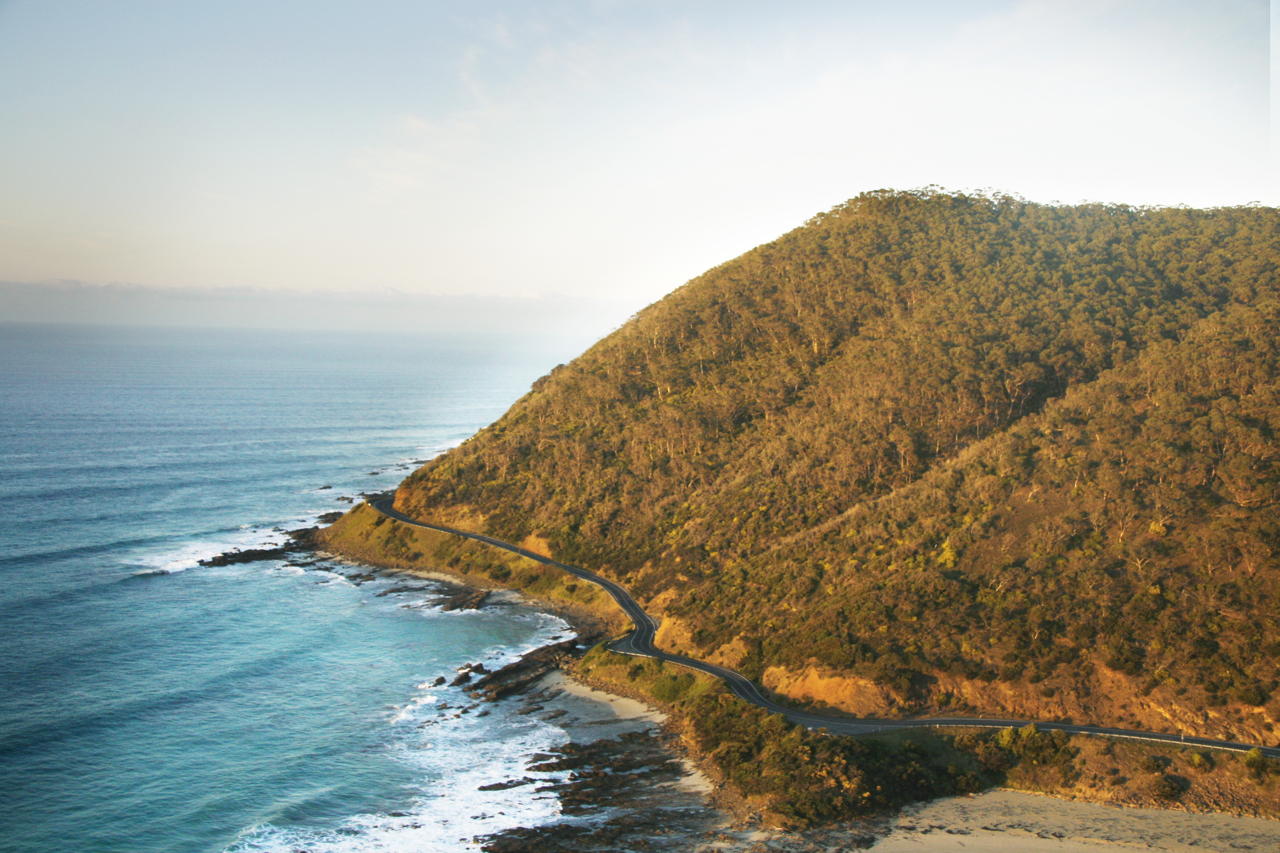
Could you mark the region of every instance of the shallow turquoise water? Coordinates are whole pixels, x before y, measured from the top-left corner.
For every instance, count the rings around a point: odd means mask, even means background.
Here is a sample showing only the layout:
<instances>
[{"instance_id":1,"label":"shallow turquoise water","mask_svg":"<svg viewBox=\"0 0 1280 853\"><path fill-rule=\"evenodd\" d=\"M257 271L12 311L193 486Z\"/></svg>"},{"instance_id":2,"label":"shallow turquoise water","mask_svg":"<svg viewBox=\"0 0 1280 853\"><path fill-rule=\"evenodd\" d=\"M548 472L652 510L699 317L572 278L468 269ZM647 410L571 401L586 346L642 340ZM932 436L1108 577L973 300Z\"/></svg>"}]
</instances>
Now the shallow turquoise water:
<instances>
[{"instance_id":1,"label":"shallow turquoise water","mask_svg":"<svg viewBox=\"0 0 1280 853\"><path fill-rule=\"evenodd\" d=\"M226 549L280 541L275 529L308 525L318 513L346 507L335 498L392 486L416 460L455 444L498 415L566 352L495 347L492 342L310 334L174 332L0 326L0 497L7 511L0 532L0 745L0 849L20 851L449 850L476 833L553 816L558 804L515 791L479 792L479 785L517 775L529 753L564 739L554 725L505 712L453 719L437 708L453 695L427 683L471 660L500 662L564 632L564 623L527 608L443 614L414 591L382 596L392 581L354 585L337 573L270 562L202 569L195 560Z\"/></svg>"}]
</instances>

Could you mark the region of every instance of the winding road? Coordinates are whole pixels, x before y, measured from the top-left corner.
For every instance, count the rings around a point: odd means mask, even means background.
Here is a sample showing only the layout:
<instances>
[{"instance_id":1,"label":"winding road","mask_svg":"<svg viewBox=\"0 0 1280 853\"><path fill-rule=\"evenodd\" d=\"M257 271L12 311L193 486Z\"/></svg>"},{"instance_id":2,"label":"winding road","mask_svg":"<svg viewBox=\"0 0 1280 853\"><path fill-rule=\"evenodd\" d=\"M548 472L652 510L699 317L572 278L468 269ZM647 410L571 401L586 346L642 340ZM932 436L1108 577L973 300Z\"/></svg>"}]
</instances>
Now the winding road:
<instances>
[{"instance_id":1,"label":"winding road","mask_svg":"<svg viewBox=\"0 0 1280 853\"><path fill-rule=\"evenodd\" d=\"M585 569L557 561L513 544L485 535L420 521L395 510L392 497L370 499L369 506L387 518L410 525L471 539L559 569L603 588L629 617L635 627L629 634L611 643L609 648L618 653L661 660L708 674L723 681L733 695L809 729L821 729L833 734L856 735L906 728L976 727L981 728L1021 727L1033 722L1039 729L1191 746L1245 753L1256 747L1269 757L1280 758L1280 748L1190 736L1107 727L1077 725L1063 722L956 717L901 719L855 718L833 713L827 714L788 707L771 699L753 682L738 672L704 661L663 651L653 644L658 625L620 585Z\"/></svg>"}]
</instances>

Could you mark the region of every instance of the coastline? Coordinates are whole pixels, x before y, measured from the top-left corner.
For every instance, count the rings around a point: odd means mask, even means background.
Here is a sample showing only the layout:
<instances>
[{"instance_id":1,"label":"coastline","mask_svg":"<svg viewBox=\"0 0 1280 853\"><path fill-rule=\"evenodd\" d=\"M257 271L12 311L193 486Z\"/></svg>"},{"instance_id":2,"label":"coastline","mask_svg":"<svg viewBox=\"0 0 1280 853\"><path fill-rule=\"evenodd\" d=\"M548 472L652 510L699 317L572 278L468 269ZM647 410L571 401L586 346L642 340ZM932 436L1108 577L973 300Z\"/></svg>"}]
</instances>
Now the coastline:
<instances>
[{"instance_id":1,"label":"coastline","mask_svg":"<svg viewBox=\"0 0 1280 853\"><path fill-rule=\"evenodd\" d=\"M569 717L563 721L571 745L611 743L620 733L643 741L650 761L664 752L680 766L652 784L636 781L660 791L657 799L646 798L640 790L574 793L572 820L513 830L485 839L482 849L502 852L535 842L556 850L592 843L582 832L596 818L600 842L643 841L654 849L802 851L836 845L846 849L868 848L889 853L975 849L1078 852L1141 847L1174 850L1222 849L1261 850L1280 846L1280 822L1238 815L1113 804L1000 788L974 795L945 798L909 805L896 814L802 830L776 829L765 824L759 811L735 795L687 747L671 717L643 694L575 672L572 663L556 667L507 701L522 701L540 713L559 713L558 695L606 708L609 715L589 720ZM321 552L327 558L356 569L376 568L389 574L432 580L464 590L492 590L492 605L515 603L536 608L565 620L580 636L601 633L606 623L582 609L454 572L377 565L331 552ZM634 816L634 809L684 812L687 822L678 828L663 826L657 836ZM604 816L621 803L631 803L632 822L621 827ZM610 773L598 768L584 775Z\"/></svg>"},{"instance_id":2,"label":"coastline","mask_svg":"<svg viewBox=\"0 0 1280 853\"><path fill-rule=\"evenodd\" d=\"M750 731L762 731L769 713L783 710L737 672L696 661L691 675L682 664L690 658L672 656L652 646L657 624L624 590L588 570L562 564L547 556L547 542L531 535L518 545L466 531L465 528L419 523L388 509L389 493L371 496L316 537L335 551L374 564L413 572L448 566L448 574L484 588L519 588L524 595L575 620L585 610L589 620L621 631L623 621L638 627L621 649L623 657L599 646L580 658L575 675L603 680L603 688L648 702L671 703L692 752L713 757L703 763L732 780L732 787L757 802L744 810L767 811L772 820L788 825L810 825L852 812L855 816L901 807L919 799L974 792L997 785L1078 800L1280 818L1280 772L1250 766L1242 744L1055 722L1044 726L1007 721L998 736L990 725L956 736L919 721L909 729L920 735L888 730L873 736L879 746L837 745L836 752L853 749L826 772L842 772L845 760L859 765L887 761L882 750L908 753L922 737L931 771L881 794L871 809L849 789L822 785L823 772L805 774L801 767L834 752L818 742L824 733L866 734L865 727L837 716L802 723L806 744L789 743L790 759L768 750ZM723 754L721 731L731 733L731 721L745 712L756 716L755 724L736 734L724 734L754 745ZM719 699L703 697L717 680L757 708L737 712ZM774 766L765 776L743 765L764 758ZM1051 753L1053 767L1038 767ZM700 709L691 716L685 712L693 703ZM885 766L868 772L893 772ZM480 523L468 514L467 525Z\"/></svg>"},{"instance_id":3,"label":"coastline","mask_svg":"<svg viewBox=\"0 0 1280 853\"><path fill-rule=\"evenodd\" d=\"M459 594L470 592L486 592L491 594L486 606L508 603L530 607L561 619L568 625L583 643L590 643L604 637L614 626L588 609L559 600L530 594L525 591L497 583L480 576L433 569L406 567L389 562L385 563L376 562L360 557L354 557L318 546L313 553L320 559L366 571L371 569L392 576L400 576L432 581L454 588Z\"/></svg>"}]
</instances>

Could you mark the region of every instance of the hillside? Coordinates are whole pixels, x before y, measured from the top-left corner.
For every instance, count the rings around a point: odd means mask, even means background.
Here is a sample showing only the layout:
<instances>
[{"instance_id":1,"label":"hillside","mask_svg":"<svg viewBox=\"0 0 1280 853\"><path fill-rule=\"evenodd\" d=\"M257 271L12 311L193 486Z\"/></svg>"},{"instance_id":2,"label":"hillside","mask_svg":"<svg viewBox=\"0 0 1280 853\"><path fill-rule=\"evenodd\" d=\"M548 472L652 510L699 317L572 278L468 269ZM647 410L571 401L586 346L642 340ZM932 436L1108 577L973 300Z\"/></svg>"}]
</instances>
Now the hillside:
<instances>
[{"instance_id":1,"label":"hillside","mask_svg":"<svg viewBox=\"0 0 1280 853\"><path fill-rule=\"evenodd\" d=\"M396 507L409 515L471 527L511 541L538 541L559 557L621 580L665 618L660 641L739 667L785 696L853 710L895 713L956 709L1277 740L1280 639L1280 393L1276 338L1280 328L1280 212L1262 207L1207 210L1037 205L1006 197L887 192L867 193L686 284L574 360L545 376L495 424L410 476L397 492Z\"/></svg>"}]
</instances>

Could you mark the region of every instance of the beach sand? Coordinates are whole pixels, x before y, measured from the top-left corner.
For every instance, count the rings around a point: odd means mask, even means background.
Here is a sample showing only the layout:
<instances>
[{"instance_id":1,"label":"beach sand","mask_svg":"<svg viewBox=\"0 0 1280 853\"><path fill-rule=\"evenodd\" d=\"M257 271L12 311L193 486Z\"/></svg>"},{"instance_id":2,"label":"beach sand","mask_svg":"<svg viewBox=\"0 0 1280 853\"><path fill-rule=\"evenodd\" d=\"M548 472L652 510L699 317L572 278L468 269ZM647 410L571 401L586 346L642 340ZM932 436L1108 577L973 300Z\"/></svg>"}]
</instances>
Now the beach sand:
<instances>
[{"instance_id":1,"label":"beach sand","mask_svg":"<svg viewBox=\"0 0 1280 853\"><path fill-rule=\"evenodd\" d=\"M702 818L667 836L648 836L642 828L629 839L644 842L657 850L734 851L792 851L809 853L864 849L873 836L879 839L869 848L880 853L941 853L987 851L994 853L1096 853L1107 850L1223 851L1280 851L1280 821L1169 810L1119 807L1004 790L913 805L894 816L798 832L787 832L737 824L728 812L715 812L712 781L684 760L684 777L666 782L667 793L654 802L634 791L627 796L638 817L679 809L707 810ZM667 720L663 713L643 703L586 686L559 670L540 678L533 691L547 711L566 710L565 731L573 742L586 743L631 732L654 732ZM708 819L719 826L707 827Z\"/></svg>"},{"instance_id":2,"label":"beach sand","mask_svg":"<svg viewBox=\"0 0 1280 853\"><path fill-rule=\"evenodd\" d=\"M892 824L892 831L870 849L882 853L906 853L910 851L1027 851L1031 853L1096 853L1100 850L1232 851L1237 850L1280 851L1280 822L1254 818L1151 809L1127 808L1063 800L1031 794L1001 790L968 797L949 798L907 808Z\"/></svg>"},{"instance_id":3,"label":"beach sand","mask_svg":"<svg viewBox=\"0 0 1280 853\"><path fill-rule=\"evenodd\" d=\"M580 683L558 669L550 673L540 681L539 686L561 690L571 695L596 702L606 706L612 714L620 720L633 721L659 725L665 722L667 715L637 700L608 693Z\"/></svg>"},{"instance_id":4,"label":"beach sand","mask_svg":"<svg viewBox=\"0 0 1280 853\"><path fill-rule=\"evenodd\" d=\"M997 790L973 796L949 798L910 806L894 817L800 832L787 832L735 825L729 814L721 813L719 828L685 835L682 842L670 837L646 839L659 850L674 842L684 849L706 851L840 851L866 845L869 834L880 838L870 849L882 853L941 853L987 851L994 853L1096 853L1107 850L1230 851L1280 851L1280 822L1263 819L1156 809L1127 808L1060 799L1015 791ZM537 688L563 698L546 700L546 708L571 707L578 711L567 729L576 742L616 736L624 731L653 730L666 720L661 712L633 699L614 695L579 683L559 670L542 678ZM687 774L674 787L708 805L714 783L687 763ZM582 713L585 699L594 712Z\"/></svg>"},{"instance_id":5,"label":"beach sand","mask_svg":"<svg viewBox=\"0 0 1280 853\"><path fill-rule=\"evenodd\" d=\"M643 784L629 791L613 791L607 802L597 803L603 814L631 810L635 823L626 837L656 850L735 851L792 851L808 853L837 851L868 848L883 853L973 851L1044 853L1087 853L1105 850L1230 851L1280 851L1280 821L1169 810L1119 807L1002 790L908 806L897 815L797 832L766 829L753 820L743 826L729 812L717 809L716 784L675 751L668 753L684 770L648 791ZM656 735L667 719L665 714L642 702L595 689L556 669L542 677L517 701L536 705L538 712L560 721L569 743L585 744L637 734ZM494 590L489 604L540 605L511 590ZM684 813L680 828L659 825L660 835L651 835L655 816ZM460 579L447 573L416 571L409 574L457 585ZM590 808L579 811L576 821L591 821Z\"/></svg>"}]
</instances>

